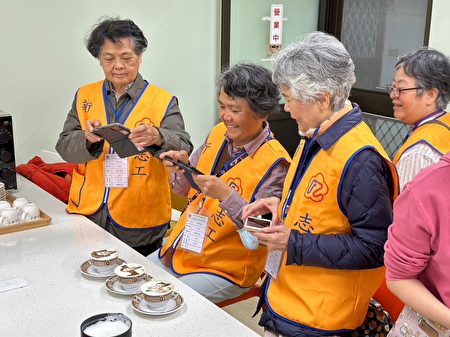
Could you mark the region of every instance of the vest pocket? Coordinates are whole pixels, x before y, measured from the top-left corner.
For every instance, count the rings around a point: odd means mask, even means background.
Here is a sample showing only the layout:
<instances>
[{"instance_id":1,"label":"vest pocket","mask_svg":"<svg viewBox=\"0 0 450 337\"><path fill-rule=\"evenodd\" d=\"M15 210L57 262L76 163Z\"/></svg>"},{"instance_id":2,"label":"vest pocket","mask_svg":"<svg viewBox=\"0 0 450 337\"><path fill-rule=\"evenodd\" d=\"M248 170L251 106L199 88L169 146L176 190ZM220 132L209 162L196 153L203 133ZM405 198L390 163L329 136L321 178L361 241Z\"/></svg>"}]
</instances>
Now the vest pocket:
<instances>
[{"instance_id":1,"label":"vest pocket","mask_svg":"<svg viewBox=\"0 0 450 337\"><path fill-rule=\"evenodd\" d=\"M79 207L81 200L81 196L84 186L85 186L86 178L85 176L80 174L75 170L73 171L72 180L72 185L70 190L69 199L69 203L72 203L74 206Z\"/></svg>"}]
</instances>

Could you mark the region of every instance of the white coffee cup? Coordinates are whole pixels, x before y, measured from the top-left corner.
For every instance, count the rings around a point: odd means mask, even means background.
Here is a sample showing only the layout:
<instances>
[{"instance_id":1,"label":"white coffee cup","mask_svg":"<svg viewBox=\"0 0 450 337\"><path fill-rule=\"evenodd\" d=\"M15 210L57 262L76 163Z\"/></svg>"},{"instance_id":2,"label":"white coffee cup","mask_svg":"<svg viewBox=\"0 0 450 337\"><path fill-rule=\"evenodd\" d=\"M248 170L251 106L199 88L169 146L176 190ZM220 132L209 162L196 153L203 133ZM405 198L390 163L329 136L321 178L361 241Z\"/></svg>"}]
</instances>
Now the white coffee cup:
<instances>
[{"instance_id":1,"label":"white coffee cup","mask_svg":"<svg viewBox=\"0 0 450 337\"><path fill-rule=\"evenodd\" d=\"M13 201L12 207L18 209L19 213L20 213L23 206L28 203L28 200L24 198L18 198Z\"/></svg>"},{"instance_id":2,"label":"white coffee cup","mask_svg":"<svg viewBox=\"0 0 450 337\"><path fill-rule=\"evenodd\" d=\"M118 251L113 249L102 249L100 250L96 250L91 252L91 263L97 271L99 273L109 273L113 271L117 264L117 259L119 255Z\"/></svg>"},{"instance_id":3,"label":"white coffee cup","mask_svg":"<svg viewBox=\"0 0 450 337\"><path fill-rule=\"evenodd\" d=\"M5 208L0 211L1 218L2 220L1 224L4 226L14 224L18 222L19 218L17 209L10 207L9 208Z\"/></svg>"},{"instance_id":4,"label":"white coffee cup","mask_svg":"<svg viewBox=\"0 0 450 337\"><path fill-rule=\"evenodd\" d=\"M119 266L114 269L114 273L118 276L118 281L121 287L126 291L132 291L138 289L140 282L144 279L145 275L145 270L143 266L139 264L135 263L125 263Z\"/></svg>"},{"instance_id":5,"label":"white coffee cup","mask_svg":"<svg viewBox=\"0 0 450 337\"><path fill-rule=\"evenodd\" d=\"M152 280L148 281L141 285L140 289L144 296L144 299L149 307L154 310L160 310L164 308L172 297L174 286L171 282L167 281L159 280Z\"/></svg>"},{"instance_id":6,"label":"white coffee cup","mask_svg":"<svg viewBox=\"0 0 450 337\"><path fill-rule=\"evenodd\" d=\"M3 209L7 208L11 208L11 204L8 201L4 200L0 200L0 210Z\"/></svg>"},{"instance_id":7,"label":"white coffee cup","mask_svg":"<svg viewBox=\"0 0 450 337\"><path fill-rule=\"evenodd\" d=\"M20 214L20 219L23 223L24 222L35 220L39 218L40 214L40 213L39 209L37 205L33 203L27 203L22 206Z\"/></svg>"}]
</instances>

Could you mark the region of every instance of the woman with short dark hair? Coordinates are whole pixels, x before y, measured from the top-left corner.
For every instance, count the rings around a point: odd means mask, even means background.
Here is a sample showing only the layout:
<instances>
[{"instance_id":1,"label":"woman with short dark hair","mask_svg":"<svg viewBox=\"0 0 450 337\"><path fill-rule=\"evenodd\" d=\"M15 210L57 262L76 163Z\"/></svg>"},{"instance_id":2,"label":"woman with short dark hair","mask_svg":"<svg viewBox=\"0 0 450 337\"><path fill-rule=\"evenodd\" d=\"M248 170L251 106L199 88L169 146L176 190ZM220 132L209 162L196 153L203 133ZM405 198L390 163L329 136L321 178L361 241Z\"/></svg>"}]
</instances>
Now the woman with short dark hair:
<instances>
[{"instance_id":1,"label":"woman with short dark hair","mask_svg":"<svg viewBox=\"0 0 450 337\"><path fill-rule=\"evenodd\" d=\"M160 155L161 160L168 156L192 165L204 173L193 178L199 190L190 185L180 170L167 161L163 161L172 172L172 187L176 193L189 197L189 204L158 255L154 253L150 258L214 303L239 296L253 286L263 272L267 250L264 246L259 246L256 239L242 228L241 212L243 207L253 200L270 196L281 196L283 181L287 171L289 156L278 141L273 138L267 120L270 114L278 109L280 95L279 91L272 81L270 71L260 66L249 64L239 64L221 73L218 82L219 117L221 122L212 129L203 145L193 153L190 159L185 151L169 151ZM197 232L202 251L194 251L185 245L183 233L188 230L192 233L189 219L197 214L204 217L206 231Z\"/></svg>"}]
</instances>

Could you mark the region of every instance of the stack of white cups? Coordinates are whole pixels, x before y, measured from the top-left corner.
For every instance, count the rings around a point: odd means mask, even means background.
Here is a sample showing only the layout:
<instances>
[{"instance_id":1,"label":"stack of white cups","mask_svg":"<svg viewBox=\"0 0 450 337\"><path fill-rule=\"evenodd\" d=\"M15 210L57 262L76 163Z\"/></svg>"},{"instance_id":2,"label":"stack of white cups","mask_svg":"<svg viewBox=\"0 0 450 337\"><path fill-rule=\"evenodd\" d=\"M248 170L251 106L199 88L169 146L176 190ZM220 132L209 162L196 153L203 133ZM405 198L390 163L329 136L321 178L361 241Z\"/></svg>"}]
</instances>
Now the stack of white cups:
<instances>
[{"instance_id":1,"label":"stack of white cups","mask_svg":"<svg viewBox=\"0 0 450 337\"><path fill-rule=\"evenodd\" d=\"M40 219L40 212L38 207L36 204L28 202L25 198L16 198L11 206L8 201L4 200L0 200L0 226L6 226L29 221Z\"/></svg>"}]
</instances>

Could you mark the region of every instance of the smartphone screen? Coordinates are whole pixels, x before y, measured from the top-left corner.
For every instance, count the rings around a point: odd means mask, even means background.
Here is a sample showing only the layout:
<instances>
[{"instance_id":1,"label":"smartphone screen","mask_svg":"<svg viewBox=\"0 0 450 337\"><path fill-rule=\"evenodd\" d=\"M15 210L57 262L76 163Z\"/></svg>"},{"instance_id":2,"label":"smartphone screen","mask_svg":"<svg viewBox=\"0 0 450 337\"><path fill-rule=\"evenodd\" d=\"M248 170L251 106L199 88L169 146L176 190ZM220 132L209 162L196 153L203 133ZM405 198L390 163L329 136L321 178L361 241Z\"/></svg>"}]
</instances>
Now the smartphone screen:
<instances>
[{"instance_id":1,"label":"smartphone screen","mask_svg":"<svg viewBox=\"0 0 450 337\"><path fill-rule=\"evenodd\" d=\"M247 218L245 224L244 223L244 228L248 230L259 231L263 229L264 227L268 227L270 226L272 221L263 218L253 217L251 217L251 216Z\"/></svg>"}]
</instances>

